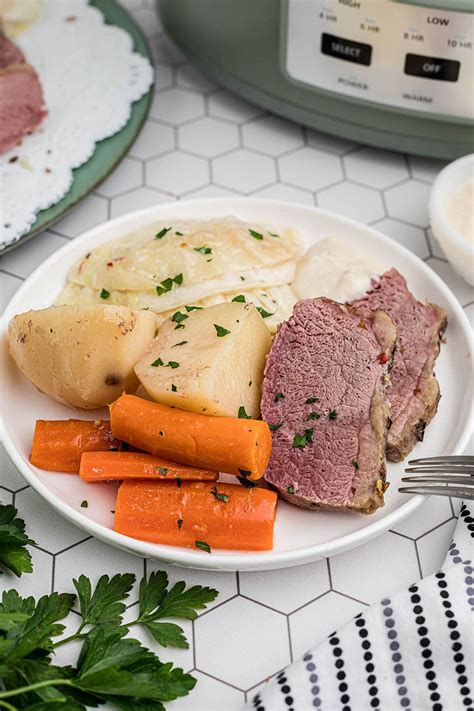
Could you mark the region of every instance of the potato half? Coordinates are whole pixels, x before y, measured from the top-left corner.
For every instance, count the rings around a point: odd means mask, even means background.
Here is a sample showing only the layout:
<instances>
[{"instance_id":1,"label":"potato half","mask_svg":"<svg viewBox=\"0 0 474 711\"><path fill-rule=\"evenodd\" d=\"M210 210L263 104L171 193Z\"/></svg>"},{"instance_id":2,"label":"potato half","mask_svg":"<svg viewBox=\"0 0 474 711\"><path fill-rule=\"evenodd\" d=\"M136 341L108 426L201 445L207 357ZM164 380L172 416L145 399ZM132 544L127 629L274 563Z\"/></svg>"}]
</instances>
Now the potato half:
<instances>
[{"instance_id":1,"label":"potato half","mask_svg":"<svg viewBox=\"0 0 474 711\"><path fill-rule=\"evenodd\" d=\"M197 413L215 416L240 416L259 417L262 379L266 356L271 346L271 337L262 317L253 304L232 302L219 304L206 308L189 311L184 308L162 324L157 337L137 362L135 371L141 383L151 398L160 403Z\"/></svg>"},{"instance_id":2,"label":"potato half","mask_svg":"<svg viewBox=\"0 0 474 711\"><path fill-rule=\"evenodd\" d=\"M154 338L156 328L155 315L146 311L134 311L126 307L111 305L79 305L75 306L56 306L36 311L29 311L15 316L9 323L9 347L10 353L18 367L40 391L67 405L84 409L96 409L109 404L123 392L134 392L139 385L132 366Z\"/></svg>"}]
</instances>

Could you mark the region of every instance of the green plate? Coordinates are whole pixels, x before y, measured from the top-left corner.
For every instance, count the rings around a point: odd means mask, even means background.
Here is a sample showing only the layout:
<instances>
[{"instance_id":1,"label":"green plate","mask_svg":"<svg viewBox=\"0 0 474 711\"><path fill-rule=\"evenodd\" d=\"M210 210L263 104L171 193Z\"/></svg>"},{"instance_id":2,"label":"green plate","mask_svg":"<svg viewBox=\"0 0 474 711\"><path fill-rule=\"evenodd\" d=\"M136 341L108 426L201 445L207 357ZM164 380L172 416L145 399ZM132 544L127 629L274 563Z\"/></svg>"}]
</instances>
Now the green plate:
<instances>
[{"instance_id":1,"label":"green plate","mask_svg":"<svg viewBox=\"0 0 474 711\"><path fill-rule=\"evenodd\" d=\"M154 90L153 85L148 93L132 104L131 116L125 127L112 136L97 143L95 152L88 161L73 171L73 181L69 190L61 200L52 206L39 212L30 230L13 243L0 250L0 254L10 251L45 229L61 218L110 174L126 153L136 138L147 116L153 96ZM120 27L127 31L133 39L135 51L148 58L153 66L153 58L146 39L141 30L128 13L114 0L91 0L90 4L98 8L102 13L107 23Z\"/></svg>"}]
</instances>

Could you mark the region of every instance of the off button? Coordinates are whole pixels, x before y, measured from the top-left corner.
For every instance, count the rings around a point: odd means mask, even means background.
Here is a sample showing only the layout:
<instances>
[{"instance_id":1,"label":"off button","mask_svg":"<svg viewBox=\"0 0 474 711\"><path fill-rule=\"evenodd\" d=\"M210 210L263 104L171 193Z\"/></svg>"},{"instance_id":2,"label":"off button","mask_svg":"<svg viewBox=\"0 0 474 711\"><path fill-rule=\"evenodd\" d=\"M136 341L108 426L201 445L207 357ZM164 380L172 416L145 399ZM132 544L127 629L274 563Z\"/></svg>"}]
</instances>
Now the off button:
<instances>
[{"instance_id":1,"label":"off button","mask_svg":"<svg viewBox=\"0 0 474 711\"><path fill-rule=\"evenodd\" d=\"M404 70L405 74L425 78L444 81L457 82L460 69L460 62L458 61L444 59L413 54L407 54L405 60L405 65Z\"/></svg>"}]
</instances>

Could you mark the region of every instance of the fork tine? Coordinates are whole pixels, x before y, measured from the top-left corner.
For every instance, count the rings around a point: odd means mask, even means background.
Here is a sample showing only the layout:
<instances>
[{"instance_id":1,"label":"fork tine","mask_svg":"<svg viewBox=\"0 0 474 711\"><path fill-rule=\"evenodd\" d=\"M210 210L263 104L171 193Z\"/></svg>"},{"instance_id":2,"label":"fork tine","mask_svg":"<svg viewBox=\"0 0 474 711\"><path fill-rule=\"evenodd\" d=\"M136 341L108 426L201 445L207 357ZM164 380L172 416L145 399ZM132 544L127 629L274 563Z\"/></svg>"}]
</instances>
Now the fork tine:
<instances>
[{"instance_id":1,"label":"fork tine","mask_svg":"<svg viewBox=\"0 0 474 711\"><path fill-rule=\"evenodd\" d=\"M426 483L437 483L460 484L468 486L474 486L474 479L469 476L441 475L427 476L417 475L419 476L407 477L402 477L401 482Z\"/></svg>"},{"instance_id":2,"label":"fork tine","mask_svg":"<svg viewBox=\"0 0 474 711\"><path fill-rule=\"evenodd\" d=\"M459 487L436 487L424 486L418 487L402 487L397 490L401 493L406 494L428 495L449 496L456 498L459 498L467 500L474 500L474 489L470 489Z\"/></svg>"},{"instance_id":3,"label":"fork tine","mask_svg":"<svg viewBox=\"0 0 474 711\"><path fill-rule=\"evenodd\" d=\"M474 473L474 466L468 465L463 465L458 467L451 465L428 466L424 467L425 466L416 465L418 466L408 467L404 470L407 472L424 474L422 473L447 473L460 474L460 473L468 475Z\"/></svg>"},{"instance_id":4,"label":"fork tine","mask_svg":"<svg viewBox=\"0 0 474 711\"><path fill-rule=\"evenodd\" d=\"M417 459L409 460L408 465L414 465L433 464L438 463L442 464L449 463L470 464L474 464L474 456L464 455L462 456L455 455L451 456L442 456L422 458Z\"/></svg>"}]
</instances>

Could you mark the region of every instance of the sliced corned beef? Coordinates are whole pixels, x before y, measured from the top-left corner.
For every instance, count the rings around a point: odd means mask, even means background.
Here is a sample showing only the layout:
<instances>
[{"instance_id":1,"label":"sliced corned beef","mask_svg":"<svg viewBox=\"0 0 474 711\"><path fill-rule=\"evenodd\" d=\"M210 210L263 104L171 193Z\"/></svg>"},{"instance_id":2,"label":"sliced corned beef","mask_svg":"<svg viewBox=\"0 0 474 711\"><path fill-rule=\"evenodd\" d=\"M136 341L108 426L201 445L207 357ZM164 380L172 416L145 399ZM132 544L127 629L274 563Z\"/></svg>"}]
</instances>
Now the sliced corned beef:
<instances>
[{"instance_id":1,"label":"sliced corned beef","mask_svg":"<svg viewBox=\"0 0 474 711\"><path fill-rule=\"evenodd\" d=\"M24 135L33 131L37 128L47 114L44 103L42 89L37 75L32 66L24 64L10 64L0 70L0 153L5 152L16 144Z\"/></svg>"},{"instance_id":2,"label":"sliced corned beef","mask_svg":"<svg viewBox=\"0 0 474 711\"><path fill-rule=\"evenodd\" d=\"M373 282L372 289L363 297L351 303L368 313L376 309L382 309L388 313L395 323L397 330L397 342L392 370L390 374L391 386L388 391L392 412L391 417L392 421L387 440L387 458L392 461L401 461L407 456L417 442L422 440L425 428L435 415L440 397L439 385L433 370L440 346L440 340L447 324L447 315L444 309L435 304L418 302L408 289L405 279L396 269L391 269Z\"/></svg>"},{"instance_id":3,"label":"sliced corned beef","mask_svg":"<svg viewBox=\"0 0 474 711\"><path fill-rule=\"evenodd\" d=\"M25 58L21 50L14 45L8 38L1 34L0 35L0 69L1 69L13 64L21 64L26 62Z\"/></svg>"},{"instance_id":4,"label":"sliced corned beef","mask_svg":"<svg viewBox=\"0 0 474 711\"><path fill-rule=\"evenodd\" d=\"M368 514L382 505L385 486L385 456L386 436L390 413L386 392L387 372L392 356L396 333L392 320L383 312L370 313L365 319L358 310L323 298L298 301L290 319L279 327L267 360L263 389L262 414L273 431L273 449L265 479L292 503L305 508L352 509Z\"/></svg>"}]
</instances>

